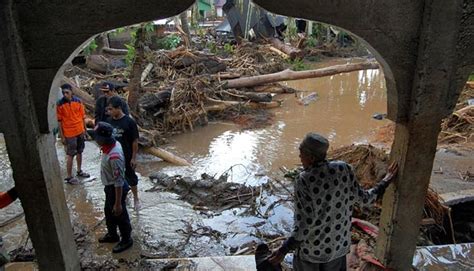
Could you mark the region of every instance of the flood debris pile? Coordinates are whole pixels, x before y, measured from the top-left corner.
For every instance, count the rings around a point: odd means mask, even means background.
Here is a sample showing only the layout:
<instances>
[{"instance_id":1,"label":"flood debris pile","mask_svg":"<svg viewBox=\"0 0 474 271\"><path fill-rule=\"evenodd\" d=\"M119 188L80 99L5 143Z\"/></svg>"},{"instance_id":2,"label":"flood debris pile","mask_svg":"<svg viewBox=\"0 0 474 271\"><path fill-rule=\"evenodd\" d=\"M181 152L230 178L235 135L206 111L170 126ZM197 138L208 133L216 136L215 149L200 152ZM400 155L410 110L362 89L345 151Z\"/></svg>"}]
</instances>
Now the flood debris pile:
<instances>
[{"instance_id":1,"label":"flood debris pile","mask_svg":"<svg viewBox=\"0 0 474 271\"><path fill-rule=\"evenodd\" d=\"M180 175L171 176L161 173L155 173L148 177L156 184L153 188L147 190L147 192L162 191L167 191L175 193L179 195L181 199L193 205L193 208L197 210L211 210L219 212L239 206L250 205L254 204L256 198L260 193L260 187L253 187L227 181L228 175L224 174L217 178L204 173L201 175L201 179L195 180L189 177L184 177Z\"/></svg>"},{"instance_id":2,"label":"flood debris pile","mask_svg":"<svg viewBox=\"0 0 474 271\"><path fill-rule=\"evenodd\" d=\"M130 102L130 91L139 91L138 104L138 113L133 115L143 130L150 131L143 136L149 137L147 141L154 142L153 138L157 133L161 135L169 135L193 130L197 126L206 125L210 119L225 119L242 123L244 127L264 126L272 122L271 113L259 113L269 108L278 107L282 101L273 101L274 93L295 93L294 89L275 83L260 85L255 87L231 88L226 87L227 81L244 76L253 76L282 71L285 67L283 59L277 54L271 51L268 46L251 43L244 43L234 48L230 58L223 58L217 55L186 48L182 46L174 50L145 50L143 59L141 60L143 68L138 86L133 84L133 66L131 71L125 65L116 65L112 63L123 63L124 56L120 56L108 54L108 50L103 50L101 55L93 55L88 57L85 65L75 65L66 71L64 81L75 86L74 93L82 99L91 115L94 109L94 99L100 95L98 83L106 81L115 85L118 93ZM249 121L238 118L239 115L255 115L260 116Z\"/></svg>"},{"instance_id":3,"label":"flood debris pile","mask_svg":"<svg viewBox=\"0 0 474 271\"><path fill-rule=\"evenodd\" d=\"M442 121L440 133L438 139L438 143L443 144L469 144L474 142L474 83L468 82L461 93L456 106L454 112ZM381 127L377 132L374 138L375 142L387 145L394 141L395 127L394 122Z\"/></svg>"},{"instance_id":4,"label":"flood debris pile","mask_svg":"<svg viewBox=\"0 0 474 271\"><path fill-rule=\"evenodd\" d=\"M474 85L466 84L460 96L458 104L457 104L454 112L447 118L443 120L442 125L442 130L439 137L439 141L443 143L470 143L474 142Z\"/></svg>"}]
</instances>

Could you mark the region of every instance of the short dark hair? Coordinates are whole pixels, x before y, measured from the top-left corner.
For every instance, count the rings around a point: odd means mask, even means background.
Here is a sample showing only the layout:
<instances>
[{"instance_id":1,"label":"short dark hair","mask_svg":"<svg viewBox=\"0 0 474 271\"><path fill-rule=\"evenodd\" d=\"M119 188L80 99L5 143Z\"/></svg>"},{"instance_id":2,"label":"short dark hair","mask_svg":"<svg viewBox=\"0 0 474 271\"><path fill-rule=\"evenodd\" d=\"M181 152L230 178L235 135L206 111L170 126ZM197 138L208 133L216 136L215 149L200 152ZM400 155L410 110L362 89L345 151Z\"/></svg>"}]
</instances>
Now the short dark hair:
<instances>
[{"instance_id":1,"label":"short dark hair","mask_svg":"<svg viewBox=\"0 0 474 271\"><path fill-rule=\"evenodd\" d=\"M72 91L72 86L70 84L66 83L60 86L61 90L67 90L65 89Z\"/></svg>"},{"instance_id":2,"label":"short dark hair","mask_svg":"<svg viewBox=\"0 0 474 271\"><path fill-rule=\"evenodd\" d=\"M112 96L114 97L110 97L108 101L108 105L109 105L114 108L119 108L123 110L123 102L122 98L121 98L117 96Z\"/></svg>"},{"instance_id":3,"label":"short dark hair","mask_svg":"<svg viewBox=\"0 0 474 271\"><path fill-rule=\"evenodd\" d=\"M111 91L113 91L115 88L113 84L109 82L102 82L100 86L102 88L106 88L110 90Z\"/></svg>"}]
</instances>

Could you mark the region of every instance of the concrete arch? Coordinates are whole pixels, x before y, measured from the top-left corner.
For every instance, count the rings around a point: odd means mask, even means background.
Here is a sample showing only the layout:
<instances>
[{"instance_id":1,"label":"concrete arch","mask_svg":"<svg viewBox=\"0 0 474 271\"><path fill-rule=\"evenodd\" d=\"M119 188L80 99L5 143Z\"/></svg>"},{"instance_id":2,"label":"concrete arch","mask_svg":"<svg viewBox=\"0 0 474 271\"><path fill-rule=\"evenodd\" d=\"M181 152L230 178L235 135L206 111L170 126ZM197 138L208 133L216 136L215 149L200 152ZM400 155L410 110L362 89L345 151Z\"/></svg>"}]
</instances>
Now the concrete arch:
<instances>
[{"instance_id":1,"label":"concrete arch","mask_svg":"<svg viewBox=\"0 0 474 271\"><path fill-rule=\"evenodd\" d=\"M418 235L424 198L429 182L442 117L451 112L468 75L474 68L474 0L426 0L422 1L400 0L307 0L275 1L253 0L257 4L274 13L324 22L346 29L371 45L387 75L389 117L397 122L395 139L391 156L400 162L398 182L390 186L384 198L378 255L388 266L397 270L408 270ZM1 129L4 134L16 184L25 213L26 220L41 268L45 270L79 270L78 256L75 250L70 223L59 173L59 168L47 114L52 82L59 69L72 52L93 35L113 28L176 15L188 8L195 0L151 0L66 1L58 0L44 1L4 0L0 3L0 97Z\"/></svg>"}]
</instances>

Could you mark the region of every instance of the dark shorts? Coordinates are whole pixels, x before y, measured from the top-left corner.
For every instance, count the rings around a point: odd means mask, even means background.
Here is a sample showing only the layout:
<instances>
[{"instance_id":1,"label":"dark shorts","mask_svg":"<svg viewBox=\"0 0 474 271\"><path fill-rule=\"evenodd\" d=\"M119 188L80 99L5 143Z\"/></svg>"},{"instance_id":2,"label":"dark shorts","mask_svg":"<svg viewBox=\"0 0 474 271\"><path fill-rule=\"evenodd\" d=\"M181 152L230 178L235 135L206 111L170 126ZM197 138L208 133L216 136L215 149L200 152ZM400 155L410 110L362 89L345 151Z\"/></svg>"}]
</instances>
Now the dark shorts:
<instances>
[{"instance_id":1,"label":"dark shorts","mask_svg":"<svg viewBox=\"0 0 474 271\"><path fill-rule=\"evenodd\" d=\"M66 154L69 156L74 156L82 153L85 147L85 140L84 135L81 134L81 135L74 137L66 137Z\"/></svg>"},{"instance_id":2,"label":"dark shorts","mask_svg":"<svg viewBox=\"0 0 474 271\"><path fill-rule=\"evenodd\" d=\"M126 165L125 173L125 177L127 182L129 186L137 186L138 182L138 177L135 172L135 171L131 166L129 161Z\"/></svg>"}]
</instances>

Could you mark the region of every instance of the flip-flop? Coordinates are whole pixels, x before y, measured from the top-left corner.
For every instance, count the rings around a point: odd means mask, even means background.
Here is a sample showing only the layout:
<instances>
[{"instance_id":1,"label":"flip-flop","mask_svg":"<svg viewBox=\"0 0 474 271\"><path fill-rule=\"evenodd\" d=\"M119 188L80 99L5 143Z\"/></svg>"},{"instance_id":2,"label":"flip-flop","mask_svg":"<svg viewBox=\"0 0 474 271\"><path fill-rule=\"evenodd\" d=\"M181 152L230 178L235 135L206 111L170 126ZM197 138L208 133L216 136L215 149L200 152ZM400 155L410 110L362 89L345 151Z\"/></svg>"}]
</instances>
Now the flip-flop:
<instances>
[{"instance_id":1,"label":"flip-flop","mask_svg":"<svg viewBox=\"0 0 474 271\"><path fill-rule=\"evenodd\" d=\"M73 185L79 184L79 180L73 177L68 177L70 178L66 178L64 179L66 183Z\"/></svg>"}]
</instances>

